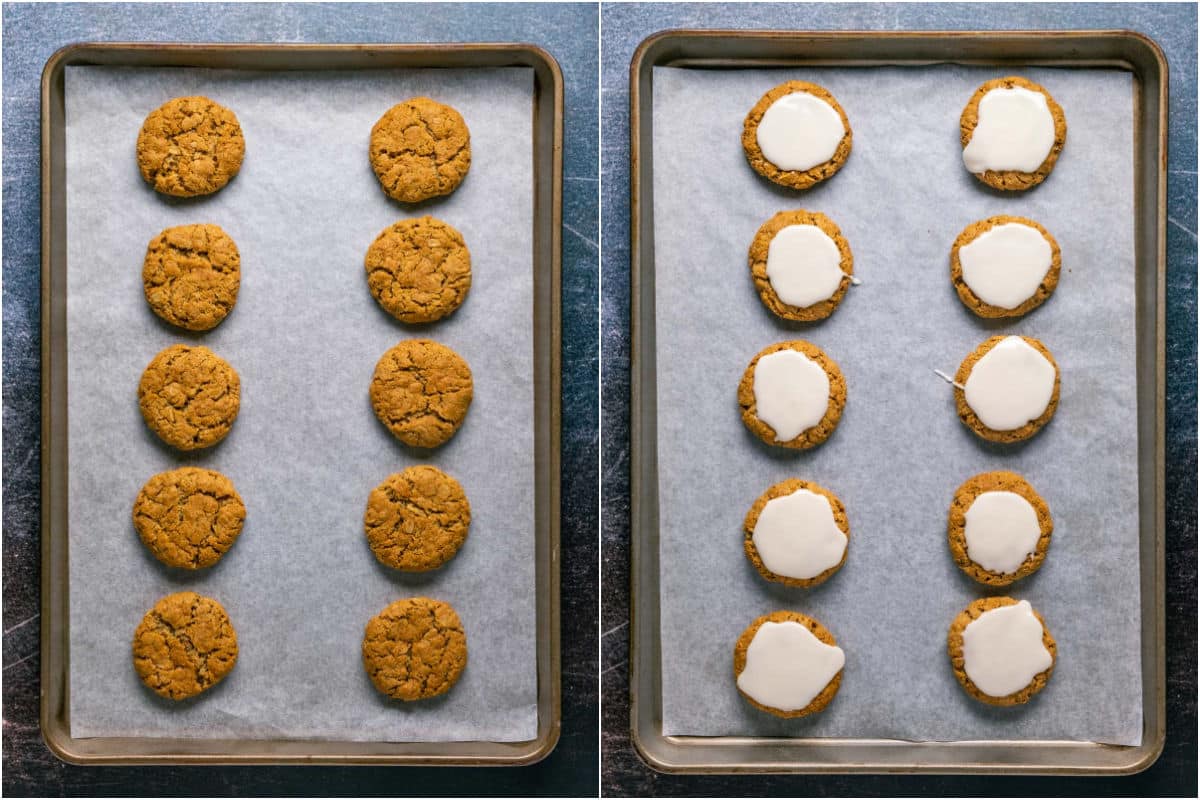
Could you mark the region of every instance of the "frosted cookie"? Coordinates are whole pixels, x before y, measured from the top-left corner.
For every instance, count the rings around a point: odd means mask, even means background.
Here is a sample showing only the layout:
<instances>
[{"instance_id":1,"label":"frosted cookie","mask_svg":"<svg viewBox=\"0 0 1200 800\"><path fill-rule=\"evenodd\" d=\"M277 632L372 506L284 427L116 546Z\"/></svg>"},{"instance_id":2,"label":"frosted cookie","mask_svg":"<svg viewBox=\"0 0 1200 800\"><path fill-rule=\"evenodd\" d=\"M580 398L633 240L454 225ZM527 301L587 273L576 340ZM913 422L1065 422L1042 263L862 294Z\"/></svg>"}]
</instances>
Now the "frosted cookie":
<instances>
[{"instance_id":1,"label":"frosted cookie","mask_svg":"<svg viewBox=\"0 0 1200 800\"><path fill-rule=\"evenodd\" d=\"M193 467L183 467L154 475L146 482L135 501L133 509L134 525L143 543L159 561L169 566L192 570L209 567L216 563L232 545L242 531L246 513L242 499L228 478L217 471Z\"/></svg>"},{"instance_id":2,"label":"frosted cookie","mask_svg":"<svg viewBox=\"0 0 1200 800\"><path fill-rule=\"evenodd\" d=\"M762 176L776 183L796 189L805 189L834 175L845 162L851 151L852 133L847 116L832 94L817 84L800 81L788 81L768 91L748 113L744 121L742 144L751 167Z\"/></svg>"},{"instance_id":3,"label":"frosted cookie","mask_svg":"<svg viewBox=\"0 0 1200 800\"><path fill-rule=\"evenodd\" d=\"M802 210L779 212L759 228L749 248L749 264L752 277L764 305L778 316L791 320L814 321L826 318L837 308L853 279L853 258L849 245L837 225L824 214Z\"/></svg>"},{"instance_id":4,"label":"frosted cookie","mask_svg":"<svg viewBox=\"0 0 1200 800\"><path fill-rule=\"evenodd\" d=\"M1042 182L1050 173L1065 143L1067 127L1062 109L1044 88L1023 78L1012 76L987 81L974 94L959 118L964 167L984 183L999 190L1026 190Z\"/></svg>"},{"instance_id":5,"label":"frosted cookie","mask_svg":"<svg viewBox=\"0 0 1200 800\"><path fill-rule=\"evenodd\" d=\"M136 142L136 157L143 179L159 193L181 197L189 197L214 193L223 187L239 172L244 154L244 139L237 117L231 110L203 96L189 96L172 99L153 111L146 117Z\"/></svg>"},{"instance_id":6,"label":"frosted cookie","mask_svg":"<svg viewBox=\"0 0 1200 800\"><path fill-rule=\"evenodd\" d=\"M465 630L456 612L449 604L425 597L396 600L370 620L365 629L362 645L362 656L364 668L377 690L394 699L413 701L437 696L448 692L460 678L468 660Z\"/></svg>"},{"instance_id":7,"label":"frosted cookie","mask_svg":"<svg viewBox=\"0 0 1200 800\"><path fill-rule=\"evenodd\" d=\"M743 631L736 644L734 654L734 673L739 693L755 708L785 718L803 717L823 710L840 689L845 656L832 634L816 620L796 612L777 611L757 619Z\"/></svg>"},{"instance_id":8,"label":"frosted cookie","mask_svg":"<svg viewBox=\"0 0 1200 800\"><path fill-rule=\"evenodd\" d=\"M205 331L213 328L225 318L236 302L240 284L240 255L235 243L219 226L211 224L195 224L167 228L150 241L143 264L143 287L146 300L156 315L174 325L193 331Z\"/></svg>"},{"instance_id":9,"label":"frosted cookie","mask_svg":"<svg viewBox=\"0 0 1200 800\"><path fill-rule=\"evenodd\" d=\"M455 479L435 467L423 465L410 467L401 472L390 475L370 493L364 517L364 529L371 549L378 561L386 566L403 571L422 572L438 568L455 556L467 537L471 519L470 506L462 487Z\"/></svg>"},{"instance_id":10,"label":"frosted cookie","mask_svg":"<svg viewBox=\"0 0 1200 800\"><path fill-rule=\"evenodd\" d=\"M837 496L817 484L796 479L789 479L771 486L754 503L744 521L744 549L747 557L764 578L790 586L807 588L820 584L841 568L847 558L849 526L844 506Z\"/></svg>"},{"instance_id":11,"label":"frosted cookie","mask_svg":"<svg viewBox=\"0 0 1200 800\"><path fill-rule=\"evenodd\" d=\"M415 97L393 106L376 123L371 130L369 160L384 192L395 199L409 204L452 193L467 175L471 162L470 134L464 119L456 109L426 97Z\"/></svg>"},{"instance_id":12,"label":"frosted cookie","mask_svg":"<svg viewBox=\"0 0 1200 800\"><path fill-rule=\"evenodd\" d=\"M1010 706L1026 703L1045 687L1054 669L1057 654L1056 643L1046 628L1042 616L1026 601L1017 601L1007 596L976 599L954 619L948 634L947 649L955 677L971 697L991 705Z\"/></svg>"},{"instance_id":13,"label":"frosted cookie","mask_svg":"<svg viewBox=\"0 0 1200 800\"><path fill-rule=\"evenodd\" d=\"M964 424L980 437L993 442L1010 443L1022 441L1035 435L1054 415L1059 400L1060 378L1058 368L1049 350L1036 338L1017 336L995 336L986 340L962 362L956 374L956 403L958 416Z\"/></svg>"},{"instance_id":14,"label":"frosted cookie","mask_svg":"<svg viewBox=\"0 0 1200 800\"><path fill-rule=\"evenodd\" d=\"M976 475L964 482L956 491L948 514L948 543L955 562L973 580L993 586L1005 586L1036 571L1044 560L1053 533L1053 525L1048 505L1027 481L1013 471L995 471Z\"/></svg>"},{"instance_id":15,"label":"frosted cookie","mask_svg":"<svg viewBox=\"0 0 1200 800\"><path fill-rule=\"evenodd\" d=\"M986 318L1006 318L1022 316L1042 304L1056 288L1061 270L1061 253L1058 243L1045 228L1033 220L1017 216L999 215L972 223L961 232L953 244L950 256L951 279L962 303L977 315Z\"/></svg>"},{"instance_id":16,"label":"frosted cookie","mask_svg":"<svg viewBox=\"0 0 1200 800\"><path fill-rule=\"evenodd\" d=\"M774 344L759 352L746 368L738 388L738 400L744 424L766 444L796 449L807 449L823 443L838 425L846 400L846 386L839 365L818 347L802 339Z\"/></svg>"},{"instance_id":17,"label":"frosted cookie","mask_svg":"<svg viewBox=\"0 0 1200 800\"><path fill-rule=\"evenodd\" d=\"M209 447L223 440L231 429L240 409L240 379L233 367L206 347L175 344L158 353L143 372L138 388L139 406L146 425L167 444L185 451Z\"/></svg>"},{"instance_id":18,"label":"frosted cookie","mask_svg":"<svg viewBox=\"0 0 1200 800\"><path fill-rule=\"evenodd\" d=\"M132 653L135 670L143 683L158 695L173 700L181 700L200 694L221 681L235 666L238 656L237 636L229 617L220 603L213 599L188 591L163 596L145 616L135 631L132 643Z\"/></svg>"}]
</instances>

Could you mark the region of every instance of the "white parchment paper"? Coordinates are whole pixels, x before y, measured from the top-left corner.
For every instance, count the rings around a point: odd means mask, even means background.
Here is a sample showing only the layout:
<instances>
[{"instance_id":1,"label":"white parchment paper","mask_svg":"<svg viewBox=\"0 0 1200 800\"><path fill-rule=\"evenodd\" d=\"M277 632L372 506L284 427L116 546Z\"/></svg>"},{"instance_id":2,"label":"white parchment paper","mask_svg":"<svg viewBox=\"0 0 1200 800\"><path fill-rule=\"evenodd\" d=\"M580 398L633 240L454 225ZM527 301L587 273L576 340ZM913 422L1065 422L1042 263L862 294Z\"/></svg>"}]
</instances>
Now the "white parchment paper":
<instances>
[{"instance_id":1,"label":"white parchment paper","mask_svg":"<svg viewBox=\"0 0 1200 800\"><path fill-rule=\"evenodd\" d=\"M533 739L536 732L536 690L532 340L532 71L525 69L365 71L306 73L77 67L66 70L70 489L71 726L73 735L453 741ZM216 567L196 573L168 570L144 550L130 522L133 499L151 474L186 464L215 468L232 478L249 511L242 536ZM427 326L404 326L378 307L368 291L362 258L376 234L399 219L428 212L460 229L472 253L473 283L464 305L447 319ZM389 474L420 462L436 465L461 481L473 509L469 539L447 567L425 575L404 574L378 566L364 538L362 519L368 492ZM240 659L229 677L211 691L184 703L164 702L140 685L130 659L134 627L160 596L184 589L212 596L226 607L239 635ZM455 606L467 631L469 662L458 685L444 697L412 704L391 703L374 690L360 663L365 622L394 599L417 595L442 599ZM247 141L242 173L216 195L182 202L157 195L140 179L133 152L144 116L171 97L201 93L235 110ZM394 343L413 336L430 336L457 350L471 365L476 393L464 425L449 443L429 453L406 449L374 418L367 392L377 359ZM198 222L217 222L237 241L243 263L238 305L219 328L192 335L159 322L145 303L140 276L146 245L163 227ZM370 128L389 106L415 95L428 95L459 108L470 128L474 163L457 192L414 208L391 202L382 192L366 158ZM225 442L196 454L180 454L160 443L141 420L135 393L142 370L159 349L179 341L206 345L233 365L242 378L241 413Z\"/></svg>"},{"instance_id":2,"label":"white parchment paper","mask_svg":"<svg viewBox=\"0 0 1200 800\"><path fill-rule=\"evenodd\" d=\"M927 740L1063 739L1138 745L1142 737L1137 503L1131 75L1119 71L1032 69L1019 72L1046 87L1065 110L1069 131L1065 149L1048 181L1027 193L1000 194L979 183L963 169L957 119L978 84L1004 73L992 69L940 66L925 68L738 70L654 70L654 208L664 734L922 739ZM1001 593L976 584L955 567L946 544L946 513L955 488L974 473L1007 468L1024 474L1049 503L1056 531L1041 571ZM950 621L974 598L1003 593L1032 601L1058 642L1058 666L1045 692L1023 708L990 708L966 696L954 678L944 649ZM968 431L955 416L953 390L930 370L955 372L961 360L985 338L1002 333L1033 335L1049 346L1061 370L1061 405L1049 426L1023 446L988 446ZM753 618L777 609L801 610L826 624L847 654L838 698L816 717L785 721L757 711L738 696L732 673L733 643ZM747 249L758 227L777 211L798 207L827 213L848 237L860 280L830 319L810 325L779 321L759 301L747 268ZM948 253L959 231L974 220L1001 213L1026 216L1044 223L1062 246L1063 267L1058 289L1042 308L1015 322L982 322L960 304L949 279ZM735 398L746 363L763 347L791 337L811 340L840 363L847 385L847 407L832 438L813 452L766 447L743 427ZM791 589L762 580L742 553L742 518L762 490L790 476L816 481L844 500L851 527L849 557L841 571L816 590ZM777 186L755 175L740 146L743 117L765 91L790 78L827 86L844 107L854 132L853 153L837 176L804 193Z\"/></svg>"}]
</instances>

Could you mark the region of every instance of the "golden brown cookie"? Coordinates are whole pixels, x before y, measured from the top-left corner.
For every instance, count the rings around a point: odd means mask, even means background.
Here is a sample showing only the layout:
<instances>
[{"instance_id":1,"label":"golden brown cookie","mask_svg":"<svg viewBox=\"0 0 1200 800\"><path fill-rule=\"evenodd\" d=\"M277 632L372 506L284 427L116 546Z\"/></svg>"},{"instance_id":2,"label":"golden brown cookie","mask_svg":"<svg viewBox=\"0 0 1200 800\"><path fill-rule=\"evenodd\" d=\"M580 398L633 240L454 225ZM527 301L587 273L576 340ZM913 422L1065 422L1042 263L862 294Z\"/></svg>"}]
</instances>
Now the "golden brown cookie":
<instances>
[{"instance_id":1,"label":"golden brown cookie","mask_svg":"<svg viewBox=\"0 0 1200 800\"><path fill-rule=\"evenodd\" d=\"M235 243L219 226L211 224L195 224L167 228L149 242L143 266L143 283L146 300L155 314L167 322L189 330L202 331L212 329L223 320L236 303L240 282L240 256Z\"/></svg>"},{"instance_id":2,"label":"golden brown cookie","mask_svg":"<svg viewBox=\"0 0 1200 800\"><path fill-rule=\"evenodd\" d=\"M837 564L809 579L789 577L775 573L766 567L755 545L753 535L760 515L770 500L790 495L800 490L806 490L823 496L828 500L837 526L849 541L850 529L844 505L836 495L818 484L797 479L788 479L771 486L757 499L744 519L744 550L747 557L762 576L767 580L793 587L808 588L821 584L841 568L848 554L848 540L846 550Z\"/></svg>"},{"instance_id":3,"label":"golden brown cookie","mask_svg":"<svg viewBox=\"0 0 1200 800\"><path fill-rule=\"evenodd\" d=\"M1042 225L1029 218L1007 215L998 215L971 223L956 238L950 254L950 266L953 285L962 303L978 316L985 318L1014 318L1022 316L1041 305L1055 291L1061 271L1061 250L1056 240ZM1015 308L1010 309L988 304L978 298L964 280L959 254L961 249L994 227L1012 223L1021 224L1038 230L1051 247L1051 267L1033 295Z\"/></svg>"},{"instance_id":4,"label":"golden brown cookie","mask_svg":"<svg viewBox=\"0 0 1200 800\"><path fill-rule=\"evenodd\" d=\"M764 305L778 316L787 319L810 322L820 320L830 316L840 303L845 295L853 274L853 257L848 243L835 223L822 213L802 210L783 211L776 214L759 228L749 248L749 264L752 277ZM838 289L829 299L804 307L789 305L780 300L767 275L767 260L771 241L782 229L794 225L814 225L833 240L841 254L840 268L846 275Z\"/></svg>"},{"instance_id":5,"label":"golden brown cookie","mask_svg":"<svg viewBox=\"0 0 1200 800\"><path fill-rule=\"evenodd\" d=\"M842 167L851 152L852 142L852 131L845 112L832 94L819 85L802 81L788 81L768 91L755 105L745 117L742 138L742 145L750 165L759 174L775 183L797 189L805 189L832 176ZM767 110L780 98L796 92L808 93L829 104L841 118L846 131L831 159L804 171L781 169L766 159L758 143L758 126Z\"/></svg>"},{"instance_id":6,"label":"golden brown cookie","mask_svg":"<svg viewBox=\"0 0 1200 800\"><path fill-rule=\"evenodd\" d=\"M139 406L146 424L166 443L182 450L191 450L209 447L221 441L229 432L237 416L240 402L240 379L232 366L205 347L177 344L166 348L156 355L143 372L138 389Z\"/></svg>"},{"instance_id":7,"label":"golden brown cookie","mask_svg":"<svg viewBox=\"0 0 1200 800\"><path fill-rule=\"evenodd\" d=\"M1048 549L1053 531L1053 524L1048 505L1030 484L1018 474L1010 471L994 471L974 475L957 488L948 513L948 543L955 562L966 574L978 582L992 586L1006 586L1040 569ZM1040 532L1035 551L1029 555L1015 572L1003 573L984 568L970 557L965 536L966 514L981 493L998 491L1011 492L1020 496L1030 503L1037 516Z\"/></svg>"},{"instance_id":8,"label":"golden brown cookie","mask_svg":"<svg viewBox=\"0 0 1200 800\"><path fill-rule=\"evenodd\" d=\"M766 623L796 622L808 628L823 644L837 646L836 638L818 621L801 613L788 611L777 611L757 618L743 631L736 643L734 653L734 676L736 681L746 667L747 651L759 628ZM839 670L820 693L804 708L788 711L761 704L739 689L739 694L749 703L756 708L782 718L800 718L822 711L839 691L844 670Z\"/></svg>"},{"instance_id":9,"label":"golden brown cookie","mask_svg":"<svg viewBox=\"0 0 1200 800\"><path fill-rule=\"evenodd\" d=\"M438 568L455 556L467 537L471 518L469 502L460 484L452 477L432 466L415 466L389 476L370 493L364 517L364 527L369 544L378 561L386 566L404 571L421 572Z\"/></svg>"},{"instance_id":10,"label":"golden brown cookie","mask_svg":"<svg viewBox=\"0 0 1200 800\"><path fill-rule=\"evenodd\" d=\"M136 149L138 165L144 179L158 192L172 196L187 197L211 194L226 185L239 171L244 156L244 140L237 117L231 110L203 96L173 98L148 115L138 136Z\"/></svg>"},{"instance_id":11,"label":"golden brown cookie","mask_svg":"<svg viewBox=\"0 0 1200 800\"><path fill-rule=\"evenodd\" d=\"M459 617L449 604L424 597L416 597L394 601L368 622L363 639L362 653L364 668L378 691L394 699L413 701L445 694L457 682L467 663L466 635Z\"/></svg>"},{"instance_id":12,"label":"golden brown cookie","mask_svg":"<svg viewBox=\"0 0 1200 800\"><path fill-rule=\"evenodd\" d=\"M370 389L371 404L379 420L402 442L413 447L430 448L439 446L449 440L462 424L473 397L472 375L467 363L450 348L429 339L410 339L399 343L383 354L376 366Z\"/></svg>"},{"instance_id":13,"label":"golden brown cookie","mask_svg":"<svg viewBox=\"0 0 1200 800\"><path fill-rule=\"evenodd\" d=\"M1032 612L1042 626L1042 643L1049 652L1052 659L1051 666L1036 675L1024 689L1002 697L997 697L986 694L977 687L966 673L963 652L963 632L968 625L986 612L1006 606L1015 605L1020 601L1007 597L989 597L975 600L956 616L948 632L947 649L955 677L966 692L979 701L996 706L1010 706L1024 704L1045 687L1057 662L1057 649L1055 641L1046 627L1043 617L1035 608Z\"/></svg>"},{"instance_id":14,"label":"golden brown cookie","mask_svg":"<svg viewBox=\"0 0 1200 800\"><path fill-rule=\"evenodd\" d=\"M1032 337L1022 336L1023 340L1042 354L1055 369L1054 386L1050 401L1045 410L1038 418L1014 430L995 430L984 425L966 401L965 391L959 387L965 385L975 364L990 350L1007 337L1000 335L988 338L963 360L955 376L955 392L957 413L961 421L977 435L986 440L999 443L1014 443L1026 440L1036 434L1053 417L1059 401L1061 373L1050 351L1038 340Z\"/></svg>"},{"instance_id":15,"label":"golden brown cookie","mask_svg":"<svg viewBox=\"0 0 1200 800\"><path fill-rule=\"evenodd\" d=\"M225 610L216 600L188 591L163 596L146 615L135 631L132 646L134 666L141 681L159 696L174 700L182 700L196 695L219 683L233 668L238 658L238 644L235 631Z\"/></svg>"},{"instance_id":16,"label":"golden brown cookie","mask_svg":"<svg viewBox=\"0 0 1200 800\"><path fill-rule=\"evenodd\" d=\"M386 112L372 128L370 139L370 163L386 194L399 201L413 203L453 192L468 173L471 161L469 129L458 110L425 97L415 97L394 106Z\"/></svg>"},{"instance_id":17,"label":"golden brown cookie","mask_svg":"<svg viewBox=\"0 0 1200 800\"><path fill-rule=\"evenodd\" d=\"M760 351L748 365L739 384L737 396L743 423L766 444L795 449L806 449L817 446L826 440L837 426L846 402L846 385L839 365L817 346L803 340L794 340L776 343ZM821 366L828 375L830 386L829 402L826 413L819 423L801 432L789 441L776 441L776 431L757 416L757 408L754 391L754 372L759 360L770 354L788 349L798 351Z\"/></svg>"},{"instance_id":18,"label":"golden brown cookie","mask_svg":"<svg viewBox=\"0 0 1200 800\"><path fill-rule=\"evenodd\" d=\"M399 221L381 232L368 249L365 260L365 267L371 294L387 312L403 323L420 323L435 321L455 311L463 301L471 285L470 253L461 234L453 226L429 216Z\"/></svg>"},{"instance_id":19,"label":"golden brown cookie","mask_svg":"<svg viewBox=\"0 0 1200 800\"><path fill-rule=\"evenodd\" d=\"M1045 97L1054 122L1055 140L1049 153L1037 170L1031 173L1018 171L987 171L974 175L978 180L998 190L1023 191L1039 184L1050 174L1064 146L1067 132L1066 120L1062 109L1046 89L1032 81L1016 76L1010 76L987 81L978 88L962 112L960 119L960 133L961 145L965 149L971 140L979 118L979 103L987 93L995 89L1010 89L1018 87L1041 93Z\"/></svg>"},{"instance_id":20,"label":"golden brown cookie","mask_svg":"<svg viewBox=\"0 0 1200 800\"><path fill-rule=\"evenodd\" d=\"M217 471L192 467L184 467L154 475L141 489L132 508L134 525L143 543L159 561L169 566L192 570L212 566L230 548L241 532L246 512L241 498L228 478Z\"/></svg>"}]
</instances>

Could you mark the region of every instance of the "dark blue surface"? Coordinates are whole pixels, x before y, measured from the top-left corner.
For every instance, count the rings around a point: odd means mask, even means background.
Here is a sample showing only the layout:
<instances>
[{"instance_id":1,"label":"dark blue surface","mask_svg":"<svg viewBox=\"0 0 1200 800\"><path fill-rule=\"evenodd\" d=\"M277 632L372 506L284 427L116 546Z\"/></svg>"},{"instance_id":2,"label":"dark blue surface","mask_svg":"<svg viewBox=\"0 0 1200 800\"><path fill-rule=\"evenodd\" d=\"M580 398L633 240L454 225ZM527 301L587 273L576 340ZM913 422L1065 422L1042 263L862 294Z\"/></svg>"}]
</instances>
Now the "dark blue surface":
<instances>
[{"instance_id":1,"label":"dark blue surface","mask_svg":"<svg viewBox=\"0 0 1200 800\"><path fill-rule=\"evenodd\" d=\"M6 795L196 795L444 795L593 795L597 779L597 595L597 444L597 85L597 9L596 5L338 4L5 5L3 11L3 182L3 513L4 683L3 788ZM38 727L40 404L40 212L40 76L47 58L61 46L77 41L381 42L531 42L556 57L565 79L563 290L562 521L562 620L563 733L557 749L541 764L521 769L336 768L228 767L83 768L62 764L44 747Z\"/></svg>"},{"instance_id":2,"label":"dark blue surface","mask_svg":"<svg viewBox=\"0 0 1200 800\"><path fill-rule=\"evenodd\" d=\"M603 217L602 312L603 428L602 594L603 792L612 796L679 795L1010 795L1196 795L1196 425L1197 11L1194 5L1140 4L690 4L606 4L602 11L602 199ZM1151 36L1167 54L1170 71L1170 129L1168 191L1167 430L1167 743L1163 756L1151 769L1137 776L1121 778L1055 778L935 776L669 776L653 773L630 748L628 704L629 414L629 64L638 44L654 32L673 28L830 30L1131 29Z\"/></svg>"}]
</instances>

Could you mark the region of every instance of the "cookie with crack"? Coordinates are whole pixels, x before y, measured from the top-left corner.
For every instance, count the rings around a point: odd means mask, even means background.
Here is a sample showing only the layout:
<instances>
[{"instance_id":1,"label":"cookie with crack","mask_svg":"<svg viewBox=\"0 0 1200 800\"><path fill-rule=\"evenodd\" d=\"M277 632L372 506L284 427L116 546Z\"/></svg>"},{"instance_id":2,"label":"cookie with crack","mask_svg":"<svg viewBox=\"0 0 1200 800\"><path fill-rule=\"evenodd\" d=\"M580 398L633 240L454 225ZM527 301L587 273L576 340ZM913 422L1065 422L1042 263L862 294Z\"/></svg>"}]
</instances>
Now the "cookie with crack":
<instances>
[{"instance_id":1,"label":"cookie with crack","mask_svg":"<svg viewBox=\"0 0 1200 800\"><path fill-rule=\"evenodd\" d=\"M229 109L204 96L187 96L170 100L150 113L145 120L138 136L136 147L137 162L142 176L157 192L178 197L188 197L211 194L222 188L239 172L244 156L244 142L242 130L235 114Z\"/></svg>"},{"instance_id":2,"label":"cookie with crack","mask_svg":"<svg viewBox=\"0 0 1200 800\"><path fill-rule=\"evenodd\" d=\"M132 649L134 667L143 684L160 696L173 700L182 700L200 694L220 682L235 666L238 656L237 636L228 614L218 601L192 592L186 591L162 597L145 616L134 633Z\"/></svg>"},{"instance_id":3,"label":"cookie with crack","mask_svg":"<svg viewBox=\"0 0 1200 800\"><path fill-rule=\"evenodd\" d=\"M471 371L465 360L448 347L430 339L410 339L399 343L384 353L377 363L370 387L370 400L378 419L403 443L412 447L434 448L448 441L461 426L472 401L473 387Z\"/></svg>"},{"instance_id":4,"label":"cookie with crack","mask_svg":"<svg viewBox=\"0 0 1200 800\"><path fill-rule=\"evenodd\" d=\"M739 694L756 708L782 718L797 718L820 712L829 704L840 689L845 656L832 634L817 620L797 612L777 611L756 619L740 635L734 650L734 675Z\"/></svg>"},{"instance_id":5,"label":"cookie with crack","mask_svg":"<svg viewBox=\"0 0 1200 800\"><path fill-rule=\"evenodd\" d=\"M395 318L405 323L423 323L435 321L451 313L461 305L471 285L471 265L470 254L462 235L452 226L429 215L416 219L403 220L393 224L379 234L367 251L365 263L369 289L378 303Z\"/></svg>"},{"instance_id":6,"label":"cookie with crack","mask_svg":"<svg viewBox=\"0 0 1200 800\"><path fill-rule=\"evenodd\" d=\"M759 228L750 246L748 257L751 275L764 305L780 318L809 322L821 320L831 315L841 302L854 278L853 256L847 241L836 224L823 213L800 210L778 212Z\"/></svg>"},{"instance_id":7,"label":"cookie with crack","mask_svg":"<svg viewBox=\"0 0 1200 800\"><path fill-rule=\"evenodd\" d=\"M133 507L133 522L141 541L158 560L168 566L191 570L205 568L214 565L232 545L242 531L246 509L232 482L225 476L213 470L191 467L185 467L156 474L149 479L138 494Z\"/></svg>"},{"instance_id":8,"label":"cookie with crack","mask_svg":"<svg viewBox=\"0 0 1200 800\"><path fill-rule=\"evenodd\" d=\"M1006 597L989 597L975 600L953 620L947 635L947 650L955 677L966 692L977 700L995 706L1010 706L1024 704L1046 687L1056 664L1057 648L1042 616L1028 602Z\"/></svg>"},{"instance_id":9,"label":"cookie with crack","mask_svg":"<svg viewBox=\"0 0 1200 800\"><path fill-rule=\"evenodd\" d=\"M815 344L802 340L791 340L771 345L759 352L748 365L738 386L737 397L743 422L750 431L767 444L794 449L808 449L823 443L837 426L846 402L846 385L839 365Z\"/></svg>"},{"instance_id":10,"label":"cookie with crack","mask_svg":"<svg viewBox=\"0 0 1200 800\"><path fill-rule=\"evenodd\" d=\"M378 561L386 566L403 571L422 572L439 568L456 555L467 537L471 519L470 505L460 484L451 476L432 466L424 465L411 467L389 476L370 493L364 517L364 529L371 549Z\"/></svg>"},{"instance_id":11,"label":"cookie with crack","mask_svg":"<svg viewBox=\"0 0 1200 800\"><path fill-rule=\"evenodd\" d=\"M955 562L968 576L981 583L992 586L1005 586L1036 571L1044 561L1053 534L1053 524L1047 503L1020 474L1001 470L975 475L959 486L954 495L948 514L947 536L950 550Z\"/></svg>"},{"instance_id":12,"label":"cookie with crack","mask_svg":"<svg viewBox=\"0 0 1200 800\"><path fill-rule=\"evenodd\" d=\"M1067 127L1064 111L1044 87L1018 76L1009 76L987 81L973 94L960 116L960 135L964 165L978 180L996 189L1006 191L1024 191L1042 183L1051 172L1065 144Z\"/></svg>"},{"instance_id":13,"label":"cookie with crack","mask_svg":"<svg viewBox=\"0 0 1200 800\"><path fill-rule=\"evenodd\" d=\"M414 203L453 192L467 175L471 162L470 135L464 119L456 109L426 97L415 97L393 106L373 126L370 137L370 163L386 195L402 202Z\"/></svg>"},{"instance_id":14,"label":"cookie with crack","mask_svg":"<svg viewBox=\"0 0 1200 800\"><path fill-rule=\"evenodd\" d=\"M748 162L755 171L772 182L795 189L806 189L834 175L845 163L852 149L852 132L846 113L831 93L819 85L803 81L788 81L773 88L761 97L744 119L742 143Z\"/></svg>"},{"instance_id":15,"label":"cookie with crack","mask_svg":"<svg viewBox=\"0 0 1200 800\"><path fill-rule=\"evenodd\" d=\"M235 305L240 285L240 256L236 244L221 227L213 224L194 224L168 228L159 233L148 245L143 267L143 286L146 299L154 313L166 322L193 331L207 331L218 325Z\"/></svg>"},{"instance_id":16,"label":"cookie with crack","mask_svg":"<svg viewBox=\"0 0 1200 800\"><path fill-rule=\"evenodd\" d=\"M963 360L955 376L956 409L960 420L979 437L992 442L1013 443L1031 438L1049 422L1057 408L1060 390L1060 375L1056 362L1044 344L1033 337L1017 336L995 336L986 340Z\"/></svg>"},{"instance_id":17,"label":"cookie with crack","mask_svg":"<svg viewBox=\"0 0 1200 800\"><path fill-rule=\"evenodd\" d=\"M460 678L468 660L465 630L455 610L447 603L424 597L416 597L394 601L367 623L362 644L362 655L364 668L377 690L388 697L404 701L414 701L437 696L448 692Z\"/></svg>"},{"instance_id":18,"label":"cookie with crack","mask_svg":"<svg viewBox=\"0 0 1200 800\"><path fill-rule=\"evenodd\" d=\"M167 444L185 451L209 447L221 441L230 431L239 411L240 401L240 379L233 367L206 347L178 344L167 347L155 356L143 372L138 389L139 407L147 426Z\"/></svg>"},{"instance_id":19,"label":"cookie with crack","mask_svg":"<svg viewBox=\"0 0 1200 800\"><path fill-rule=\"evenodd\" d=\"M957 294L964 305L978 316L985 318L1013 318L1022 316L1041 305L1055 291L1061 271L1061 252L1057 241L1044 227L1032 219L1008 215L998 215L971 223L956 238L950 253L951 279Z\"/></svg>"}]
</instances>

